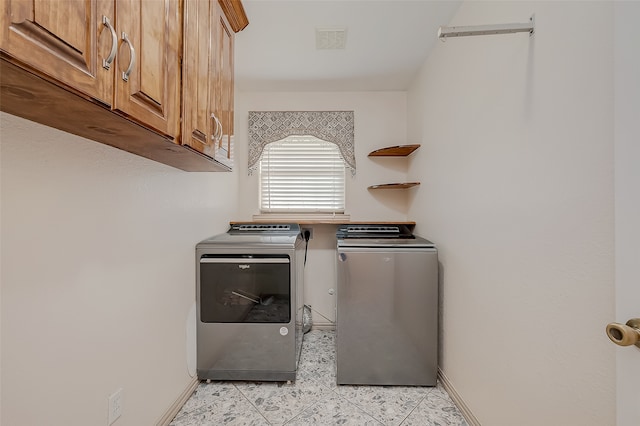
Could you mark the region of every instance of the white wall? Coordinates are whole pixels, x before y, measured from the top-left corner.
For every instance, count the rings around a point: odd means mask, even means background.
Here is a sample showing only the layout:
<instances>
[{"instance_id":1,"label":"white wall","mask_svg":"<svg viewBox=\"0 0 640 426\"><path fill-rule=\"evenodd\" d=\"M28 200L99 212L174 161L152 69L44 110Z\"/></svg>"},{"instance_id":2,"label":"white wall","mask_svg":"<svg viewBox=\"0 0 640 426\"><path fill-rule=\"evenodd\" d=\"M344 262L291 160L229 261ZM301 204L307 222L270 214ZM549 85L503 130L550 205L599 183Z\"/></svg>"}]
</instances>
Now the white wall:
<instances>
[{"instance_id":1,"label":"white wall","mask_svg":"<svg viewBox=\"0 0 640 426\"><path fill-rule=\"evenodd\" d=\"M414 162L409 176L424 182L408 212L418 223L418 232L436 241L442 265L441 367L478 420L485 425L613 425L615 421L615 353L603 330L613 316L613 5L608 2L465 2L449 25L476 25L526 21L535 12L535 37L522 34L457 38L438 44L425 63L408 96L408 139L423 143L421 162Z\"/></svg>"},{"instance_id":2,"label":"white wall","mask_svg":"<svg viewBox=\"0 0 640 426\"><path fill-rule=\"evenodd\" d=\"M413 191L368 191L367 187L375 184L406 181L410 159L374 159L366 157L373 149L406 143L406 92L247 92L237 91L235 103L236 125L235 134L236 148L235 153L240 174L240 220L251 220L253 214L259 213L258 196L258 173L249 176L247 172L248 111L308 111L353 110L355 123L355 147L357 174L353 177L347 171L346 188L346 213L351 215L351 221L407 221L407 206ZM315 325L326 326L335 320L335 297L328 293L329 289L335 288L335 225L315 225L314 238L310 241L305 278L305 303L310 304L315 311L313 319Z\"/></svg>"},{"instance_id":3,"label":"white wall","mask_svg":"<svg viewBox=\"0 0 640 426\"><path fill-rule=\"evenodd\" d=\"M123 388L123 414L117 425L154 425L192 380L186 362L195 358L195 343L187 344L187 319L195 301L195 243L225 230L237 211L237 173L188 173L3 113L0 117L1 133L2 336L1 340L2 425L107 425L107 397L118 388Z\"/></svg>"},{"instance_id":4,"label":"white wall","mask_svg":"<svg viewBox=\"0 0 640 426\"><path fill-rule=\"evenodd\" d=\"M640 133L640 82L637 77L640 73L640 37L636 36L638 22L640 18L640 2L615 2L615 110L615 252L616 310L615 321L624 323L631 318L640 317L640 271L637 267L640 263L640 221L640 145L637 138ZM640 414L640 370L638 366L640 358L640 347L616 347L617 388L616 386L617 426L628 426L637 425Z\"/></svg>"}]
</instances>

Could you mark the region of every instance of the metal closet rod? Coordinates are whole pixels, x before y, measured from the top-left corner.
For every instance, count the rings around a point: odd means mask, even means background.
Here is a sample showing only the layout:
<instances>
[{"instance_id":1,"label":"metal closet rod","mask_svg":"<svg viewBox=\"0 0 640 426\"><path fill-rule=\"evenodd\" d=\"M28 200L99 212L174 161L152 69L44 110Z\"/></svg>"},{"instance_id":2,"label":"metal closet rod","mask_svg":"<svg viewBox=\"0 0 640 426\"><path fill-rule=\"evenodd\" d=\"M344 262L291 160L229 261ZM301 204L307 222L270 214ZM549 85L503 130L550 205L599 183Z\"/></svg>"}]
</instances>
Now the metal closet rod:
<instances>
[{"instance_id":1,"label":"metal closet rod","mask_svg":"<svg viewBox=\"0 0 640 426\"><path fill-rule=\"evenodd\" d=\"M438 31L438 38L443 41L447 38L452 37L457 37L481 35L508 34L522 32L527 32L532 36L534 33L535 19L533 14L528 22L524 23L515 23L488 25L466 26L459 26L451 27L441 26Z\"/></svg>"}]
</instances>

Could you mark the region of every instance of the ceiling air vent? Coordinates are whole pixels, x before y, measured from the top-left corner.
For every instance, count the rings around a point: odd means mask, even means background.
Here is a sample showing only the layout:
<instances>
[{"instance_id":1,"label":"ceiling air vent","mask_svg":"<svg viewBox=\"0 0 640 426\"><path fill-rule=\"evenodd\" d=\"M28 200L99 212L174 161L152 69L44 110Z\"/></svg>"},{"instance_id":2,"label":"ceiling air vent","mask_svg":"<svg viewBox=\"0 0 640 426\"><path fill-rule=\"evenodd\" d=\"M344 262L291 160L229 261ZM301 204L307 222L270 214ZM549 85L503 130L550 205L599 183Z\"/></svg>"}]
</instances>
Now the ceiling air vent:
<instances>
[{"instance_id":1,"label":"ceiling air vent","mask_svg":"<svg viewBox=\"0 0 640 426\"><path fill-rule=\"evenodd\" d=\"M346 28L316 28L316 49L322 50L331 49L345 49L346 43L346 35L347 31Z\"/></svg>"}]
</instances>

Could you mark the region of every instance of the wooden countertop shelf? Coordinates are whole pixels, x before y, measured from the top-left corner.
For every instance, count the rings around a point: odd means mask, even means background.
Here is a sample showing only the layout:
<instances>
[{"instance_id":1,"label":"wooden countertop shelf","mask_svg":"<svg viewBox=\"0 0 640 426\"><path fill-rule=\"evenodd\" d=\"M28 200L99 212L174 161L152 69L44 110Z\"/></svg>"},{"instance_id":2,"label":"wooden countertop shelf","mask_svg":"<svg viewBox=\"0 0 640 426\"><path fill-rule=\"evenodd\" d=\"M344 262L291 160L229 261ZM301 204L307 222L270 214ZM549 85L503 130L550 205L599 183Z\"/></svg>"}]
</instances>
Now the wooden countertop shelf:
<instances>
[{"instance_id":1,"label":"wooden countertop shelf","mask_svg":"<svg viewBox=\"0 0 640 426\"><path fill-rule=\"evenodd\" d=\"M362 221L340 220L307 219L301 216L299 219L286 219L288 220L276 219L268 220L268 219L245 221L230 221L230 225L241 223L253 223L257 224L266 223L297 223L300 225L339 225L343 224L382 225L407 225L412 231L417 223L414 221Z\"/></svg>"},{"instance_id":2,"label":"wooden countertop shelf","mask_svg":"<svg viewBox=\"0 0 640 426\"><path fill-rule=\"evenodd\" d=\"M404 183L393 183L374 185L368 187L368 189L406 189L420 185L420 182L408 182Z\"/></svg>"},{"instance_id":3,"label":"wooden countertop shelf","mask_svg":"<svg viewBox=\"0 0 640 426\"><path fill-rule=\"evenodd\" d=\"M383 148L375 150L369 153L368 156L379 156L383 157L400 156L408 156L420 147L420 144L412 144L410 145L403 145L388 147Z\"/></svg>"}]
</instances>

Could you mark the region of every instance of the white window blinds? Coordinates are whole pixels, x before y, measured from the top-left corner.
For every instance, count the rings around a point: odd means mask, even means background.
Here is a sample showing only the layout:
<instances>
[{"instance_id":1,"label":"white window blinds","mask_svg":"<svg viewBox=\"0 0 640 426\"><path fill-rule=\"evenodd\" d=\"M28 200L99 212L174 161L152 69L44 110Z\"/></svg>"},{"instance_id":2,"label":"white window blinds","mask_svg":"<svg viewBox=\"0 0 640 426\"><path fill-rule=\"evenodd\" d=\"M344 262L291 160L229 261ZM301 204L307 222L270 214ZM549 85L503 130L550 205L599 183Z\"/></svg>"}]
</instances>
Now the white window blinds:
<instances>
[{"instance_id":1,"label":"white window blinds","mask_svg":"<svg viewBox=\"0 0 640 426\"><path fill-rule=\"evenodd\" d=\"M290 136L284 139L266 145L260 159L260 211L265 212L326 212L343 213L345 206L345 165L337 145L311 136Z\"/></svg>"}]
</instances>

